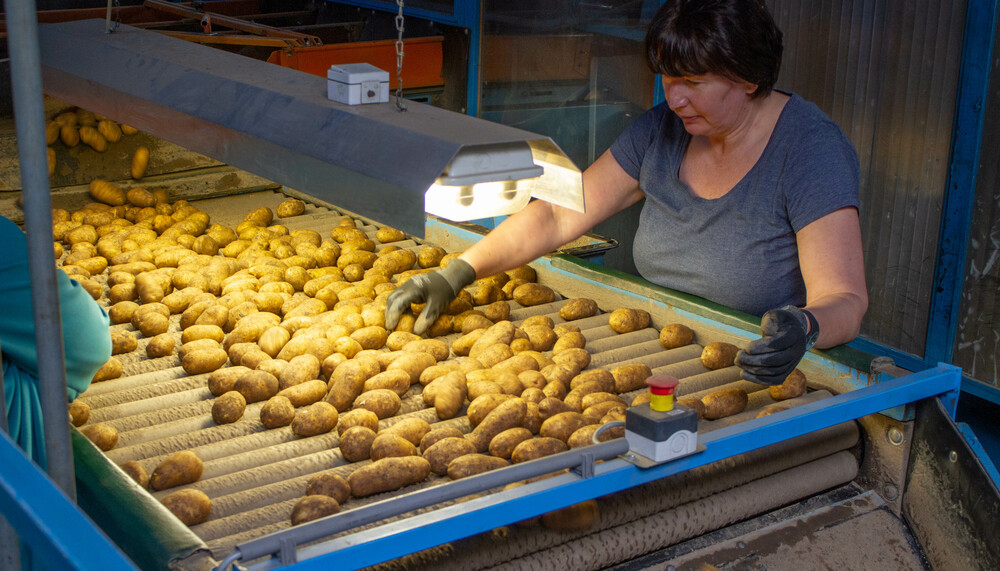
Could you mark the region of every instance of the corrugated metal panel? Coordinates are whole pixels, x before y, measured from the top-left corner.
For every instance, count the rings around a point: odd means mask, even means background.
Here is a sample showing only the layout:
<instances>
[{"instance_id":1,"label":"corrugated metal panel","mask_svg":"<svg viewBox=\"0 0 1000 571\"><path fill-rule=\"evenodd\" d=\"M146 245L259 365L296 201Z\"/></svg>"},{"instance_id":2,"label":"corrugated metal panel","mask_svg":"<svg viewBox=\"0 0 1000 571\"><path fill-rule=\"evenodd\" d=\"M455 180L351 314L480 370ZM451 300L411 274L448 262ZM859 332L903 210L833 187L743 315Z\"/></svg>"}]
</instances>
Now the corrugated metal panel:
<instances>
[{"instance_id":1,"label":"corrugated metal panel","mask_svg":"<svg viewBox=\"0 0 1000 571\"><path fill-rule=\"evenodd\" d=\"M958 326L953 363L963 368L963 373L977 380L996 386L1000 385L1000 160L1000 104L1000 59L995 46L989 93L989 103L986 107L979 169L977 175L974 206Z\"/></svg>"},{"instance_id":2,"label":"corrugated metal panel","mask_svg":"<svg viewBox=\"0 0 1000 571\"><path fill-rule=\"evenodd\" d=\"M861 214L870 305L861 333L870 339L918 355L923 354L953 122L966 7L964 2L863 0L770 0L769 4L786 38L785 62L778 86L795 92L816 103L842 126L858 150L862 171Z\"/></svg>"}]
</instances>

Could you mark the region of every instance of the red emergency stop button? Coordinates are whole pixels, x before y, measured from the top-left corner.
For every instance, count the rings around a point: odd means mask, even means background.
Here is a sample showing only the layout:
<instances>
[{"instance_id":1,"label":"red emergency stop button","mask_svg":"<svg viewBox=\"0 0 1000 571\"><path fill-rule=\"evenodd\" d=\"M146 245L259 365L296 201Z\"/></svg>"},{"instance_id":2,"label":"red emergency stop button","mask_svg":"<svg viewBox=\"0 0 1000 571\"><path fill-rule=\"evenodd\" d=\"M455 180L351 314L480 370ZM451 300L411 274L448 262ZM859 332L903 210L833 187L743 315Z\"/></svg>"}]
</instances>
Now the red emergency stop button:
<instances>
[{"instance_id":1,"label":"red emergency stop button","mask_svg":"<svg viewBox=\"0 0 1000 571\"><path fill-rule=\"evenodd\" d=\"M679 382L677 378L667 375L655 375L647 378L646 383L649 385L651 394L650 403L650 409L657 411L664 412L672 410L674 405L674 391Z\"/></svg>"}]
</instances>

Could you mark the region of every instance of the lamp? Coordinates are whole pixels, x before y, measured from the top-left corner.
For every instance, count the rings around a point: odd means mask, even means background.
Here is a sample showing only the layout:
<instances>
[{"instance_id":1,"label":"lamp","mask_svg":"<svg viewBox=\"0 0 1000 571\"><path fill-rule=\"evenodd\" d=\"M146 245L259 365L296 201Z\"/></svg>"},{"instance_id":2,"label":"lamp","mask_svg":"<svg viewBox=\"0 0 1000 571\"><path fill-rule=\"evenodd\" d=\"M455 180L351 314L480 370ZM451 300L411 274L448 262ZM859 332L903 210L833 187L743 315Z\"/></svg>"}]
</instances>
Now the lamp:
<instances>
[{"instance_id":1,"label":"lamp","mask_svg":"<svg viewBox=\"0 0 1000 571\"><path fill-rule=\"evenodd\" d=\"M425 208L446 218L484 217L508 213L532 196L583 212L582 178L579 170L548 137L415 102L402 114L390 103L350 106L327 99L327 79L126 25L113 34L105 33L104 20L81 20L39 26L44 91L52 96L115 119L153 135L417 236L424 236ZM456 207L438 207L447 196Z\"/></svg>"}]
</instances>

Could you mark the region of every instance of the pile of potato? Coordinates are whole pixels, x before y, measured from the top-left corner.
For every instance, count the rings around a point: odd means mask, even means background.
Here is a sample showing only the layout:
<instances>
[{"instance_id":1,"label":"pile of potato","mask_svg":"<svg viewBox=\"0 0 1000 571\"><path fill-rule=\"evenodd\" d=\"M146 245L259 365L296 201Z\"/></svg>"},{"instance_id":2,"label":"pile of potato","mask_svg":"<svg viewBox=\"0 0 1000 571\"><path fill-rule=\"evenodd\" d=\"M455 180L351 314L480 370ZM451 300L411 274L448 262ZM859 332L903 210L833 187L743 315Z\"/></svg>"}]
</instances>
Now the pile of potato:
<instances>
[{"instance_id":1,"label":"pile of potato","mask_svg":"<svg viewBox=\"0 0 1000 571\"><path fill-rule=\"evenodd\" d=\"M75 108L60 113L46 122L46 134L49 175L54 174L56 166L56 154L53 145L61 142L67 148L75 147L82 143L101 153L107 151L109 145L119 142L124 135L132 135L138 132L135 128L117 122L111 119L81 108ZM135 151L132 158L131 169L132 177L137 180L143 177L149 161L149 149L140 145Z\"/></svg>"},{"instance_id":2,"label":"pile of potato","mask_svg":"<svg viewBox=\"0 0 1000 571\"><path fill-rule=\"evenodd\" d=\"M145 348L149 358L177 358L188 375L203 375L214 399L211 414L217 424L238 422L253 403L259 403L259 422L268 429L288 428L301 438L338 431L340 451L347 462L366 462L345 478L328 472L315 476L290 515L293 524L336 513L343 501L396 489L425 480L431 473L456 479L589 444L598 427L623 418L627 404L620 394L640 389L651 372L645 364L630 364L608 370L591 367L585 339L573 321L600 313L593 299L571 299L560 308L561 325L542 315L512 324L510 299L523 306L551 303L559 297L527 266L479 280L462 292L432 325L427 339L411 333L420 305L414 304L392 332L385 329L386 298L397 286L413 276L445 265L456 256L432 245L414 251L389 244L406 238L398 229L380 228L372 241L348 216L325 237L313 230L288 230L266 206L250 212L235 229L212 223L209 216L187 201L169 202L165 191L128 190L98 179L89 186L96 201L73 214L55 209L53 234L63 270L98 299L107 299L112 324L129 323L148 341ZM197 481L202 463L188 451L167 459L148 480L136 465L122 466L140 485L158 490ZM195 490L180 490L163 501L184 522L192 526L209 517L211 501ZM423 402L441 421L466 415L465 428L435 427L423 419L407 418L385 427L417 385ZM103 451L114 447L118 434L108 425L87 425L88 410L74 402L70 417ZM609 326L620 334L649 327L650 314L634 308L609 313ZM660 333L665 348L693 342L693 331L671 324ZM114 355L137 350L136 334L121 330L113 335ZM123 367L114 356L93 379L98 382L120 377ZM291 198L275 208L280 217L302 214L304 203ZM584 503L571 509L597 518L596 504ZM172 317L180 326L179 347L171 327ZM602 439L622 436L619 428L603 432ZM107 288L92 276L107 273ZM554 527L565 517L548 517ZM578 516L567 518L579 527Z\"/></svg>"}]
</instances>

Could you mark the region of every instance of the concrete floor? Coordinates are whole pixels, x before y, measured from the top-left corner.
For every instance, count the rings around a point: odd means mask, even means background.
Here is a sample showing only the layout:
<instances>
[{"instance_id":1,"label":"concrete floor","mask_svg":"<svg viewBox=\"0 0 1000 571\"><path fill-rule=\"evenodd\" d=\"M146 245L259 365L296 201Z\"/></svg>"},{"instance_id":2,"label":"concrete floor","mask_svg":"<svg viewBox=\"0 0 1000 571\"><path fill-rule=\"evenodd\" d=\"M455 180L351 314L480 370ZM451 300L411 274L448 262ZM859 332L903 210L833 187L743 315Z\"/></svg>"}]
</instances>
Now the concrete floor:
<instances>
[{"instance_id":1,"label":"concrete floor","mask_svg":"<svg viewBox=\"0 0 1000 571\"><path fill-rule=\"evenodd\" d=\"M905 523L891 511L876 494L848 485L805 501L614 567L616 571L658 570L665 571L727 569L742 570L791 571L825 569L840 571L845 570L877 569L881 571L930 569Z\"/></svg>"}]
</instances>

